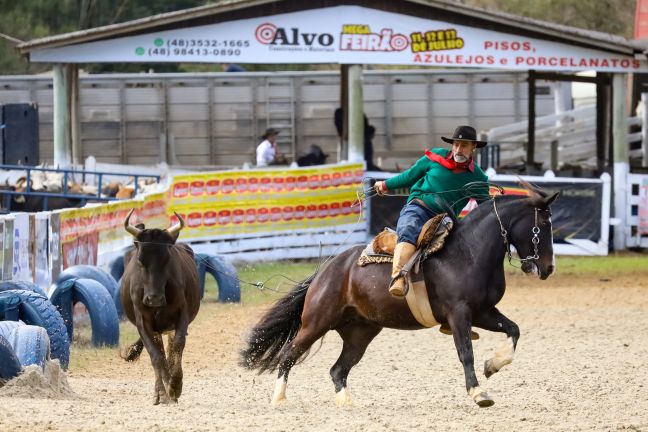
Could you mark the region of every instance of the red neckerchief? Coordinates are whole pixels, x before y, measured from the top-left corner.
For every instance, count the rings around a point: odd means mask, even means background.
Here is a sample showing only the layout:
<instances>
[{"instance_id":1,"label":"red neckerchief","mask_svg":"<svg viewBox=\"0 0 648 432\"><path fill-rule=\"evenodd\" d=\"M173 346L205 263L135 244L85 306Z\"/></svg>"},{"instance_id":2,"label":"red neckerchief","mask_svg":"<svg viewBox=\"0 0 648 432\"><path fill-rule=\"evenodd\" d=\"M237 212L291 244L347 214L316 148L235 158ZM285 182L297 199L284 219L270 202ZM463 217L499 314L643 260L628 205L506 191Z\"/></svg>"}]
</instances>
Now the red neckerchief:
<instances>
[{"instance_id":1,"label":"red neckerchief","mask_svg":"<svg viewBox=\"0 0 648 432\"><path fill-rule=\"evenodd\" d=\"M431 160L438 163L446 168L451 170L455 173L459 173L468 170L471 172L474 172L474 161L472 158L468 161L464 163L457 163L452 157L452 151L448 152L448 154L444 157L437 154L429 150L425 150L425 155Z\"/></svg>"}]
</instances>

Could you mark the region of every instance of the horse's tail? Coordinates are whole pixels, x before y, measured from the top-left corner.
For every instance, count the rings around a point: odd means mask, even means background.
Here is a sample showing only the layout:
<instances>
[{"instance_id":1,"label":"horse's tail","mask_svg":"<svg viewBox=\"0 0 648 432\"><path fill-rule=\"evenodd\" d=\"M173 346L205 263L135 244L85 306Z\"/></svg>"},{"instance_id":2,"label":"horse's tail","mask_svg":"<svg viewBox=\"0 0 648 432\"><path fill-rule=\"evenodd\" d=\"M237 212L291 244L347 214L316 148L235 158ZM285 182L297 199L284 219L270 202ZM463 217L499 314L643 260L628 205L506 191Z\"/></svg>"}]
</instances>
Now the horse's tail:
<instances>
[{"instance_id":1,"label":"horse's tail","mask_svg":"<svg viewBox=\"0 0 648 432\"><path fill-rule=\"evenodd\" d=\"M286 295L277 301L265 314L252 330L247 340L247 345L240 353L240 365L251 370L258 369L260 374L266 371L272 372L278 367L280 360L280 354L284 346L294 339L301 326L301 317L304 306L306 293L317 272L298 284Z\"/></svg>"}]
</instances>

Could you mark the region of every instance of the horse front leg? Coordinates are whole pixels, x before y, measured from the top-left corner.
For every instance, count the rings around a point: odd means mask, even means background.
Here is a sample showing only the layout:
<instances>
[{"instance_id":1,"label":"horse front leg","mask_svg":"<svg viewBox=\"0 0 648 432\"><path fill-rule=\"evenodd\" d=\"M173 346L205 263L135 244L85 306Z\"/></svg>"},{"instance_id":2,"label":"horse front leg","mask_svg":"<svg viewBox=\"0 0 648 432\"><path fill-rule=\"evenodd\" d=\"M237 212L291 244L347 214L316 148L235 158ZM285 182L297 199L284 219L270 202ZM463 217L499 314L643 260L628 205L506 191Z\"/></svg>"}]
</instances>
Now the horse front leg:
<instances>
[{"instance_id":1,"label":"horse front leg","mask_svg":"<svg viewBox=\"0 0 648 432\"><path fill-rule=\"evenodd\" d=\"M496 308L481 313L474 317L474 325L489 331L506 333L507 337L506 341L497 349L494 356L485 362L484 369L484 375L488 378L505 366L512 362L514 354L520 335L519 326L505 316Z\"/></svg>"},{"instance_id":2,"label":"horse front leg","mask_svg":"<svg viewBox=\"0 0 648 432\"><path fill-rule=\"evenodd\" d=\"M472 346L472 342L470 337L471 331L471 312L467 305L461 304L454 307L448 315L448 321L452 330L453 337L459 358L463 366L466 383L466 389L470 397L481 407L487 407L491 406L495 403L488 395L485 390L480 388L474 369L474 358Z\"/></svg>"}]
</instances>

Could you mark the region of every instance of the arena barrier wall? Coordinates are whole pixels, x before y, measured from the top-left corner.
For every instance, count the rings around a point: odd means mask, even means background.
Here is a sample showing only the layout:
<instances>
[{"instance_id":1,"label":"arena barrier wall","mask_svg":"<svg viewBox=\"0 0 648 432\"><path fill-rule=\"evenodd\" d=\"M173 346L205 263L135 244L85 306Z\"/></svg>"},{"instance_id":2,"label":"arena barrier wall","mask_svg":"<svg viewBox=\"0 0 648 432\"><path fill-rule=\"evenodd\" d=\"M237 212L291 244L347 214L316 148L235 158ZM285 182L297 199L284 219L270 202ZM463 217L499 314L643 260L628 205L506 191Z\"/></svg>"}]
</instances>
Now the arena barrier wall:
<instances>
[{"instance_id":1,"label":"arena barrier wall","mask_svg":"<svg viewBox=\"0 0 648 432\"><path fill-rule=\"evenodd\" d=\"M59 210L35 214L17 213L0 217L0 240L3 244L2 265L2 279L36 281L41 286L48 287L63 269L80 264L105 266L132 245L132 237L123 229L123 222L130 209L135 208L131 224L143 223L148 227L165 228L177 221L174 211L181 215L187 224L179 240L190 243L196 252L225 255L230 260L264 260L325 257L366 241L366 225L358 198L362 189L363 165L348 163L299 168L276 168L207 172L174 175L165 191L153 193L135 199L98 204L89 204L83 208Z\"/></svg>"}]
</instances>

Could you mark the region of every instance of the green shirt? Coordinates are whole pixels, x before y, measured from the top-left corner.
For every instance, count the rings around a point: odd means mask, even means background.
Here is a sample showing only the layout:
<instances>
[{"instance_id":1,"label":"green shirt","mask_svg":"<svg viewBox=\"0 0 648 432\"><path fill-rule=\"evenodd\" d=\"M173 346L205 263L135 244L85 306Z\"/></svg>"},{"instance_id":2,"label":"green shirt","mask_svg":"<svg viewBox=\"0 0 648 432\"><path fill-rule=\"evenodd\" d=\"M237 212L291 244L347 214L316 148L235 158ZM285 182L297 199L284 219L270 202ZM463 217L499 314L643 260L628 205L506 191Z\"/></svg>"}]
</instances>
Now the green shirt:
<instances>
[{"instance_id":1,"label":"green shirt","mask_svg":"<svg viewBox=\"0 0 648 432\"><path fill-rule=\"evenodd\" d=\"M445 167L438 162L432 160L426 155L421 158L410 168L397 176L387 179L385 184L388 190L403 188L409 188L410 192L408 203L414 199L421 199L433 212L440 213L444 211L438 200L445 200L454 212L458 216L471 197L475 198L478 203L488 198L489 188L487 184L472 187L468 190L462 189L466 184L473 182L487 182L488 178L481 168L475 164L472 173L469 169L459 170L453 170ZM448 156L450 150L435 147L431 152L444 158Z\"/></svg>"}]
</instances>

